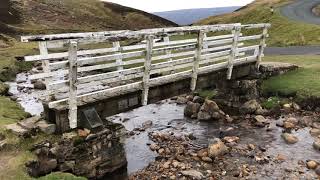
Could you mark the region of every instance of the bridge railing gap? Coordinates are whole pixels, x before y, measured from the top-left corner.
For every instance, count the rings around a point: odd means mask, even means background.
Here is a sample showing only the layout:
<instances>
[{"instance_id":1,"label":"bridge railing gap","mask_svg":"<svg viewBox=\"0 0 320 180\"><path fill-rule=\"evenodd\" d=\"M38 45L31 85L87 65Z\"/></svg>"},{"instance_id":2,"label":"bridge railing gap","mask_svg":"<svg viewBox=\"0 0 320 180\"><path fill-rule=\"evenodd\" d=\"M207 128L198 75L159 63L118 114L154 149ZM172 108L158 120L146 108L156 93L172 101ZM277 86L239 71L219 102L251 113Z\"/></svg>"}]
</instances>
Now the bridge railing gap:
<instances>
[{"instance_id":1,"label":"bridge railing gap","mask_svg":"<svg viewBox=\"0 0 320 180\"><path fill-rule=\"evenodd\" d=\"M258 69L261 62L270 24L257 24L243 25L238 24L230 24L165 28L148 29L133 31L128 30L97 32L26 36L21 37L22 42L39 42L40 55L24 56L25 61L42 61L43 72L30 75L30 80L44 80L46 85L46 92L48 96L42 99L47 106L55 111L68 110L68 124L70 128L78 127L77 121L78 117L77 113L78 107L103 100L136 92L141 92L141 105L148 105L149 89L186 79L190 79L190 87L192 91L196 90L198 77L202 75L225 69L227 71L226 79L231 79L234 66L255 62ZM261 29L262 33L255 30L250 29Z\"/></svg>"}]
</instances>

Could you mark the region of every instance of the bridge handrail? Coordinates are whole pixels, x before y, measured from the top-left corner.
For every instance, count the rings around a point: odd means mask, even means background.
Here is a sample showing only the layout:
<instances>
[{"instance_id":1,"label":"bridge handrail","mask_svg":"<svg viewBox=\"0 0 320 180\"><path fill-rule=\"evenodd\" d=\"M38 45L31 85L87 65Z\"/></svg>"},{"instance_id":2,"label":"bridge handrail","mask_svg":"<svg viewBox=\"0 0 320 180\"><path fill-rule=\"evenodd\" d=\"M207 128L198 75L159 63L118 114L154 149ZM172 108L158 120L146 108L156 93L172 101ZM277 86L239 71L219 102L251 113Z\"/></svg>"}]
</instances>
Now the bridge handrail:
<instances>
[{"instance_id":1,"label":"bridge handrail","mask_svg":"<svg viewBox=\"0 0 320 180\"><path fill-rule=\"evenodd\" d=\"M24 42L39 41L40 55L25 56L24 61L42 61L43 73L33 74L29 79L45 79L48 95L47 99L49 108L58 109L69 109L69 121L71 129L77 127L76 121L77 117L77 107L100 100L136 91L142 90L142 104L146 105L148 101L148 94L149 88L187 78L191 78L190 90L195 91L198 75L223 69L227 69L227 79L231 79L233 66L256 62L257 69L262 58L266 39L268 35L267 30L271 24L258 24L242 25L238 23L232 24L163 28L149 29L134 31L125 30L117 31L61 34L52 35L24 36L20 39ZM112 41L113 47L101 48L95 48L87 50L80 50L78 46L84 44L98 44ZM183 33L198 33L197 38L170 41L170 36ZM121 46L120 41L135 39L144 40L147 43ZM262 33L257 35L243 35L242 29L263 29ZM57 52L49 52L50 49L62 48L67 46L69 51ZM218 35L211 33L220 31L231 31L231 34ZM261 40L258 44L251 44L244 46L247 41ZM155 37L163 38L160 42L154 41ZM122 81L129 84L121 85ZM112 70L109 73L103 70ZM150 77L156 75L160 77Z\"/></svg>"}]
</instances>

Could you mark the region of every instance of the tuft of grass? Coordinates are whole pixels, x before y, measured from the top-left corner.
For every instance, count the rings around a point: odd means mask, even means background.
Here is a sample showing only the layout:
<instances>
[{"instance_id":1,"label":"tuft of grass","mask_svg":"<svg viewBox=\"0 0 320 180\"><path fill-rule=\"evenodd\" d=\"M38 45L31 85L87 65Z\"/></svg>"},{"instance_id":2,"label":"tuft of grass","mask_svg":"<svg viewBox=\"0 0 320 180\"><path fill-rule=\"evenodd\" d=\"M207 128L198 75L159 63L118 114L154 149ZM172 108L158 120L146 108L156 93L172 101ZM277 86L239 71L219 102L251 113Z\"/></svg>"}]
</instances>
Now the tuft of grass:
<instances>
[{"instance_id":1,"label":"tuft of grass","mask_svg":"<svg viewBox=\"0 0 320 180\"><path fill-rule=\"evenodd\" d=\"M261 103L262 107L266 109L272 109L280 105L280 101L281 102L279 97L271 97L269 98L265 101Z\"/></svg>"},{"instance_id":2,"label":"tuft of grass","mask_svg":"<svg viewBox=\"0 0 320 180\"><path fill-rule=\"evenodd\" d=\"M296 95L303 98L312 97L320 97L320 56L316 55L312 56L312 55L305 56L304 54L299 56L268 56L263 59L266 61L271 61L292 63L296 64L302 67L297 70L292 71L282 75L273 77L264 81L262 85L262 90L263 94L268 95L280 95L285 96Z\"/></svg>"},{"instance_id":3,"label":"tuft of grass","mask_svg":"<svg viewBox=\"0 0 320 180\"><path fill-rule=\"evenodd\" d=\"M29 116L29 114L25 112L24 111L20 105L6 97L2 96L0 96L0 129L2 129L4 125L14 123Z\"/></svg>"},{"instance_id":4,"label":"tuft of grass","mask_svg":"<svg viewBox=\"0 0 320 180\"><path fill-rule=\"evenodd\" d=\"M283 46L306 45L319 45L320 30L320 26L296 21L290 20L285 17L281 15L279 7L291 1L289 0L256 0L256 1L236 12L224 15L217 16L213 16L206 19L200 21L196 24L200 25L211 24L238 23L248 24L257 23L271 23L272 25L269 31L270 36L267 40L267 44L270 46ZM271 12L271 7L272 5L275 9L274 13Z\"/></svg>"},{"instance_id":5,"label":"tuft of grass","mask_svg":"<svg viewBox=\"0 0 320 180\"><path fill-rule=\"evenodd\" d=\"M199 92L199 96L205 98L212 100L217 94L217 91L215 90L203 90Z\"/></svg>"}]
</instances>

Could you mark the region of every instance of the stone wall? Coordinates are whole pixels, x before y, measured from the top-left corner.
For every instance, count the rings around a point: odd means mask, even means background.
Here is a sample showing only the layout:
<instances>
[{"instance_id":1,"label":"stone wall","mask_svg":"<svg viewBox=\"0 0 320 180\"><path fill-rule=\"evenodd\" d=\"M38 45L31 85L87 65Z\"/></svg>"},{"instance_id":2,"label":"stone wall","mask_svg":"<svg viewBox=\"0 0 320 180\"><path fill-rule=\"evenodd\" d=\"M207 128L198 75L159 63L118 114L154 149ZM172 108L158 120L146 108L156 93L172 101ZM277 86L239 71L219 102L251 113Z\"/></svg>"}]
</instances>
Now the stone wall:
<instances>
[{"instance_id":1,"label":"stone wall","mask_svg":"<svg viewBox=\"0 0 320 180\"><path fill-rule=\"evenodd\" d=\"M63 134L63 139L56 143L44 142L34 146L34 151L38 158L37 160L31 161L26 164L29 174L34 177L42 176L54 171L69 172L79 176L83 176L89 178L97 178L102 177L122 167L126 167L127 162L123 146L120 142L120 133L119 129L110 128L106 128L96 134L92 133L84 136L80 136L74 132Z\"/></svg>"}]
</instances>

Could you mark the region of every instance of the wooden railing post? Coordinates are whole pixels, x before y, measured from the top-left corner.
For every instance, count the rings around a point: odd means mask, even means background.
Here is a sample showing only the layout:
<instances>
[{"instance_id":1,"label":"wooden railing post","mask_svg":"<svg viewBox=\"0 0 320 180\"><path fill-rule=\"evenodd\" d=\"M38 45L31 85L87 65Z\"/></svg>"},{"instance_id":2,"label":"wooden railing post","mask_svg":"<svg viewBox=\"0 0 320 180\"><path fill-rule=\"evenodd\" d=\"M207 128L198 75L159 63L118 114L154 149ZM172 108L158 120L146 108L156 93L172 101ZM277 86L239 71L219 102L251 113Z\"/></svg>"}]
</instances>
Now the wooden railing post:
<instances>
[{"instance_id":1,"label":"wooden railing post","mask_svg":"<svg viewBox=\"0 0 320 180\"><path fill-rule=\"evenodd\" d=\"M148 100L149 86L150 73L151 67L152 53L154 37L152 35L148 35L146 38L146 52L144 66L143 82L142 97L142 104L143 106L148 104Z\"/></svg>"},{"instance_id":2,"label":"wooden railing post","mask_svg":"<svg viewBox=\"0 0 320 180\"><path fill-rule=\"evenodd\" d=\"M164 38L164 42L169 43L170 42L170 38L167 34ZM172 51L169 49L168 49L165 51L166 55L169 55L167 56L171 55ZM171 65L172 71L171 69L171 74L175 73L175 68L173 64ZM168 61L171 62L174 60L171 58L170 57ZM170 45L167 45L167 47L170 47Z\"/></svg>"},{"instance_id":3,"label":"wooden railing post","mask_svg":"<svg viewBox=\"0 0 320 180\"><path fill-rule=\"evenodd\" d=\"M234 34L233 41L230 53L230 56L228 62L227 79L230 80L232 76L233 66L235 58L236 60L238 46L238 42L241 31L241 27L240 26L235 26L233 31L232 29L232 34Z\"/></svg>"},{"instance_id":4,"label":"wooden railing post","mask_svg":"<svg viewBox=\"0 0 320 180\"><path fill-rule=\"evenodd\" d=\"M39 42L39 47L40 55L41 55L45 56L49 54L48 53L47 42L46 41L43 41ZM49 87L49 85L51 82L51 78L45 78L45 81L46 89L48 93L47 99L45 100L50 101L51 97L51 91ZM43 72L46 73L50 73L50 69L49 62L50 64L49 60L43 60L42 63Z\"/></svg>"},{"instance_id":5,"label":"wooden railing post","mask_svg":"<svg viewBox=\"0 0 320 180\"><path fill-rule=\"evenodd\" d=\"M259 70L260 64L262 60L262 58L264 55L264 49L266 45L266 40L268 33L268 28L266 25L263 29L262 35L259 46L259 51L257 57L256 68L258 72Z\"/></svg>"},{"instance_id":6,"label":"wooden railing post","mask_svg":"<svg viewBox=\"0 0 320 180\"><path fill-rule=\"evenodd\" d=\"M68 57L69 63L69 108L69 113L68 115L70 128L72 129L77 128L77 46L78 46L76 41L71 41L70 44L68 54L69 52L69 59Z\"/></svg>"},{"instance_id":7,"label":"wooden railing post","mask_svg":"<svg viewBox=\"0 0 320 180\"><path fill-rule=\"evenodd\" d=\"M191 91L195 91L196 87L197 79L198 77L199 63L201 59L201 55L203 47L204 36L205 32L202 30L200 30L198 34L197 43L197 47L194 59L193 68L192 70L191 83L190 87Z\"/></svg>"}]
</instances>

